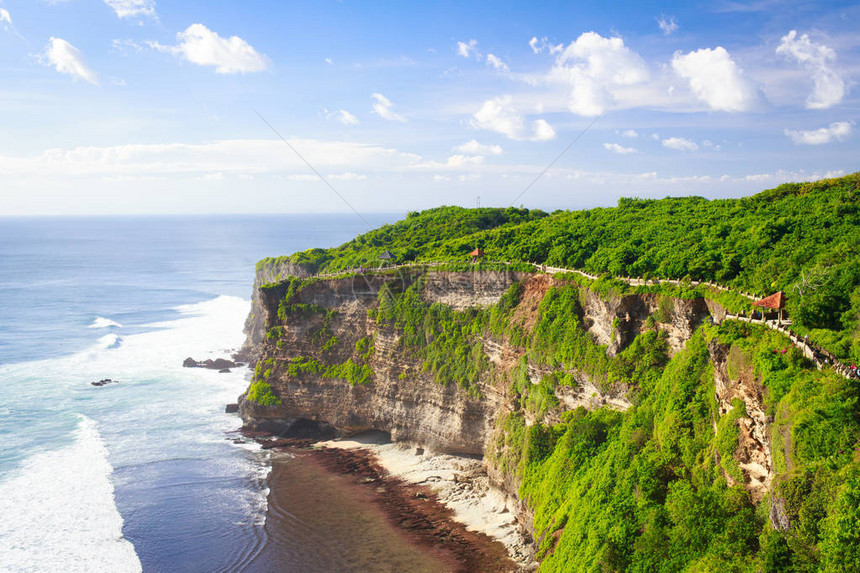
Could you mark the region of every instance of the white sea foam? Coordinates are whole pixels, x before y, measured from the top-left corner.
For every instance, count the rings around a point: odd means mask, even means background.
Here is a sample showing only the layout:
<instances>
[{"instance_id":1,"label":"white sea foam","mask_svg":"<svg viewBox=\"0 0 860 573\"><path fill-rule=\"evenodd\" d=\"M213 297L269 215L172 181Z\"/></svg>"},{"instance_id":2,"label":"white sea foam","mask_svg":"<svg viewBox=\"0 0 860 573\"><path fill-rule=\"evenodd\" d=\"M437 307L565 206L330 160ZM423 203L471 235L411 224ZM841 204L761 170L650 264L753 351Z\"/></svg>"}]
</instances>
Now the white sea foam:
<instances>
[{"instance_id":1,"label":"white sea foam","mask_svg":"<svg viewBox=\"0 0 860 573\"><path fill-rule=\"evenodd\" d=\"M82 416L72 444L58 450L39 453L29 458L0 484L0 566L0 570L13 572L50 571L79 572L109 571L120 573L141 571L141 565L132 544L122 537L122 519L114 504L114 490L110 480L112 468L107 458L107 452L94 421Z\"/></svg>"},{"instance_id":2,"label":"white sea foam","mask_svg":"<svg viewBox=\"0 0 860 573\"><path fill-rule=\"evenodd\" d=\"M92 324L89 325L89 328L95 329L102 328L115 327L120 328L123 326L117 322L107 318L101 317L96 317Z\"/></svg>"},{"instance_id":3,"label":"white sea foam","mask_svg":"<svg viewBox=\"0 0 860 573\"><path fill-rule=\"evenodd\" d=\"M122 338L115 334L109 334L99 338L99 344L100 348L107 349L112 349L119 348L122 343Z\"/></svg>"},{"instance_id":4,"label":"white sea foam","mask_svg":"<svg viewBox=\"0 0 860 573\"><path fill-rule=\"evenodd\" d=\"M200 359L224 357L243 343L241 325L249 310L250 301L223 296L211 300L177 308L178 319L149 325L150 331L121 337L109 332L89 349L63 358L0 366L0 380L7 380L16 391L6 394L0 386L0 408L20 410L24 404L37 405L31 414L36 427L43 432L40 441L21 440L21 448L35 448L33 453L0 479L0 571L132 571L141 569L131 544L121 538L122 519L114 503L112 481L122 501L124 489L135 481L135 472L124 469L173 459L208 460L213 474L247 478L248 490L231 492L230 505L242 513L241 523L258 527L264 524L267 500L265 480L270 468L266 454L223 454L232 445L225 434L242 425L237 416L224 415L224 404L233 402L247 386L248 370L239 368L224 374L212 370L182 367L182 361L189 356ZM70 436L60 422L76 411L90 416ZM89 382L107 377L119 382L95 389ZM245 450L258 450L258 445L235 445ZM129 528L135 521L132 513L125 518ZM110 464L106 457L105 447L110 449ZM242 535L254 535L243 528Z\"/></svg>"}]
</instances>

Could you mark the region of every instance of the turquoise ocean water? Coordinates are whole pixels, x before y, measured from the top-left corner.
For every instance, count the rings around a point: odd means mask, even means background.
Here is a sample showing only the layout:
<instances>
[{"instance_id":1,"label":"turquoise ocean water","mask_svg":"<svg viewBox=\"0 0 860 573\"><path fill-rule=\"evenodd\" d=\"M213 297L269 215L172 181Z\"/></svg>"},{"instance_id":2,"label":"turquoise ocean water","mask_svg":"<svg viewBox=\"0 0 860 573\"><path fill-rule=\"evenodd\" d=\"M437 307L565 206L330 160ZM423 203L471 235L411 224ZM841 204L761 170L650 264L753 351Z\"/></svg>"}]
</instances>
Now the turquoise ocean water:
<instances>
[{"instance_id":1,"label":"turquoise ocean water","mask_svg":"<svg viewBox=\"0 0 860 573\"><path fill-rule=\"evenodd\" d=\"M181 367L182 359L226 357L241 346L243 322L249 310L254 264L259 259L314 247L339 245L367 229L355 215L312 216L66 218L0 219L0 571L242 571L266 543L265 521L267 454L253 447L233 444L229 433L240 425L237 417L223 413L224 403L233 402L247 385L247 370L238 369L229 374ZM397 219L396 215L367 217L374 226ZM110 378L119 382L96 388L90 382Z\"/></svg>"}]
</instances>

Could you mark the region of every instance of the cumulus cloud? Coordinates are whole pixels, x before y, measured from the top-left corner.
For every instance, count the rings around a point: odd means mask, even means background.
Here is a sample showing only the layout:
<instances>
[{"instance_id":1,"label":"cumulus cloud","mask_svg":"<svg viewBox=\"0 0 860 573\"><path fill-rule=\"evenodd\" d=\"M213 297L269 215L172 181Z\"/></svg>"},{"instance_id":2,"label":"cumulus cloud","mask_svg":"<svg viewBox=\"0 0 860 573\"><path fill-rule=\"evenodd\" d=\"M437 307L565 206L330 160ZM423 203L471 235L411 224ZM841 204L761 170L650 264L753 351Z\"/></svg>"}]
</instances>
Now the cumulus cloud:
<instances>
[{"instance_id":1,"label":"cumulus cloud","mask_svg":"<svg viewBox=\"0 0 860 573\"><path fill-rule=\"evenodd\" d=\"M81 52L70 43L60 38L51 37L48 44L44 50L39 56L39 61L46 65L53 66L58 72L70 75L77 79L78 78L82 79L94 85L99 85L97 74L86 65L83 59Z\"/></svg>"},{"instance_id":2,"label":"cumulus cloud","mask_svg":"<svg viewBox=\"0 0 860 573\"><path fill-rule=\"evenodd\" d=\"M638 152L635 148L625 147L615 143L604 143L603 146L605 149L614 153L623 155L636 153Z\"/></svg>"},{"instance_id":3,"label":"cumulus cloud","mask_svg":"<svg viewBox=\"0 0 860 573\"><path fill-rule=\"evenodd\" d=\"M373 111L381 117L391 121L406 122L406 119L392 110L393 104L390 100L380 93L373 93L372 98L376 101L373 105Z\"/></svg>"},{"instance_id":4,"label":"cumulus cloud","mask_svg":"<svg viewBox=\"0 0 860 573\"><path fill-rule=\"evenodd\" d=\"M499 71L504 72L508 72L509 68L506 63L496 56L492 54L488 54L486 58L486 64L494 68Z\"/></svg>"},{"instance_id":5,"label":"cumulus cloud","mask_svg":"<svg viewBox=\"0 0 860 573\"><path fill-rule=\"evenodd\" d=\"M783 132L796 144L807 145L819 145L829 143L833 141L843 141L850 137L853 131L853 125L848 122L835 122L826 127L815 130L791 130L787 129Z\"/></svg>"},{"instance_id":6,"label":"cumulus cloud","mask_svg":"<svg viewBox=\"0 0 860 573\"><path fill-rule=\"evenodd\" d=\"M623 137L630 138L637 138L639 134L635 130L631 129L627 129L629 130L622 131L621 134Z\"/></svg>"},{"instance_id":7,"label":"cumulus cloud","mask_svg":"<svg viewBox=\"0 0 860 573\"><path fill-rule=\"evenodd\" d=\"M694 142L683 138L672 137L661 140L662 146L679 151L695 151L699 149L698 145Z\"/></svg>"},{"instance_id":8,"label":"cumulus cloud","mask_svg":"<svg viewBox=\"0 0 860 573\"><path fill-rule=\"evenodd\" d=\"M497 132L515 140L545 141L555 138L555 131L545 120L539 119L531 122L530 126L527 126L525 121L513 105L511 96L507 95L486 101L478 111L474 113L470 123L473 127Z\"/></svg>"},{"instance_id":9,"label":"cumulus cloud","mask_svg":"<svg viewBox=\"0 0 860 573\"><path fill-rule=\"evenodd\" d=\"M669 16L661 15L661 17L657 19L658 25L660 29L664 35L668 36L679 29L679 27L674 16Z\"/></svg>"},{"instance_id":10,"label":"cumulus cloud","mask_svg":"<svg viewBox=\"0 0 860 573\"><path fill-rule=\"evenodd\" d=\"M587 116L599 115L615 102L614 92L619 88L643 83L649 80L650 75L647 64L639 55L625 46L623 39L618 37L606 38L594 32L587 32L580 35L578 39L567 46L557 58L555 64L550 73L551 80L568 84L570 88L569 110L577 114Z\"/></svg>"},{"instance_id":11,"label":"cumulus cloud","mask_svg":"<svg viewBox=\"0 0 860 573\"><path fill-rule=\"evenodd\" d=\"M155 0L103 0L107 5L115 11L116 15L120 18L129 18L139 16L146 16L153 17L156 15L155 10Z\"/></svg>"},{"instance_id":12,"label":"cumulus cloud","mask_svg":"<svg viewBox=\"0 0 860 573\"><path fill-rule=\"evenodd\" d=\"M10 25L12 24L10 13L5 9L1 7L0 8L0 23L6 22L9 26Z\"/></svg>"},{"instance_id":13,"label":"cumulus cloud","mask_svg":"<svg viewBox=\"0 0 860 573\"><path fill-rule=\"evenodd\" d=\"M176 46L164 46L155 42L149 42L150 46L160 51L170 53L198 65L215 67L216 73L225 74L259 72L270 68L270 61L267 56L258 52L247 42L235 35L225 39L202 24L197 23L191 25L184 31L177 34L177 38L179 42Z\"/></svg>"},{"instance_id":14,"label":"cumulus cloud","mask_svg":"<svg viewBox=\"0 0 860 573\"><path fill-rule=\"evenodd\" d=\"M323 109L327 120L335 120L347 126L351 126L358 125L360 122L358 118L349 112L342 109L331 111Z\"/></svg>"},{"instance_id":15,"label":"cumulus cloud","mask_svg":"<svg viewBox=\"0 0 860 573\"><path fill-rule=\"evenodd\" d=\"M776 53L793 59L811 74L814 84L813 92L808 96L806 103L807 108L814 109L828 108L838 103L843 99L846 90L844 82L837 72L832 69L831 65L836 59L836 52L825 45L812 42L807 34L797 37L797 32L793 30L781 39L780 45L776 49Z\"/></svg>"},{"instance_id":16,"label":"cumulus cloud","mask_svg":"<svg viewBox=\"0 0 860 573\"><path fill-rule=\"evenodd\" d=\"M477 51L477 40L472 39L467 42L458 41L457 48L458 55L463 57L468 58L473 55L480 60L480 55Z\"/></svg>"},{"instance_id":17,"label":"cumulus cloud","mask_svg":"<svg viewBox=\"0 0 860 573\"><path fill-rule=\"evenodd\" d=\"M726 50L721 47L712 49L706 48L683 54L677 51L672 58L672 67L677 74L688 81L692 93L712 109L722 111L742 111L750 109L756 101L756 91L748 80L743 75L743 70L739 68Z\"/></svg>"},{"instance_id":18,"label":"cumulus cloud","mask_svg":"<svg viewBox=\"0 0 860 573\"><path fill-rule=\"evenodd\" d=\"M547 50L552 56L560 52L564 49L564 45L560 44L554 45L549 42L547 37L540 38L534 37L529 41L529 45L534 53L537 54Z\"/></svg>"},{"instance_id":19,"label":"cumulus cloud","mask_svg":"<svg viewBox=\"0 0 860 573\"><path fill-rule=\"evenodd\" d=\"M473 139L452 149L454 151L462 154L475 155L498 155L502 153L502 149L501 146L495 145L486 145L479 143L477 140Z\"/></svg>"}]
</instances>

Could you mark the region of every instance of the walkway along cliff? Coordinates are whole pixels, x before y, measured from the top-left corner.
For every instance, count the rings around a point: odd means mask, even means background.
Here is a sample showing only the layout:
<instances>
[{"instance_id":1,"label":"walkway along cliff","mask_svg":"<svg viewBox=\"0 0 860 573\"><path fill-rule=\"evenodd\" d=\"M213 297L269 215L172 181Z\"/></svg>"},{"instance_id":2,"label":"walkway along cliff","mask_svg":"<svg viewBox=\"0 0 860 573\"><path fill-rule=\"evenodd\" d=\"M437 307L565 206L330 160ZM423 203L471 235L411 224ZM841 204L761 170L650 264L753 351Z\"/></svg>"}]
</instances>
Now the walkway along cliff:
<instances>
[{"instance_id":1,"label":"walkway along cliff","mask_svg":"<svg viewBox=\"0 0 860 573\"><path fill-rule=\"evenodd\" d=\"M666 296L656 286L654 292L601 292L592 276L561 269L500 264L488 270L448 271L444 266L408 265L380 270L309 276L299 268L259 268L242 356L256 367L250 389L238 400L245 427L293 436L345 436L370 429L389 433L393 440L418 444L440 452L482 457L495 484L520 500L520 521L531 531L539 547L537 559L552 559L566 525L534 513L540 495L529 493L526 481L531 463L545 463L560 437L550 428L573 424L580 412L624 412L640 402L655 378L691 353L700 352L707 364L700 377L710 396L696 398L712 405L704 411L713 443L700 453L711 460L727 484L743 487L753 506L767 502L771 527L788 531L793 517L779 486L779 471L793 464L787 422L767 409L766 389L737 344L723 342L714 323L733 320L743 329L756 321L726 309L713 298ZM779 325L762 322L785 336L785 347L795 345L820 368L827 367L820 354ZM534 448L545 436L549 450L536 454ZM647 287L647 280L624 279L628 285ZM636 440L660 439L656 429ZM685 349L693 338L697 349Z\"/></svg>"}]
</instances>

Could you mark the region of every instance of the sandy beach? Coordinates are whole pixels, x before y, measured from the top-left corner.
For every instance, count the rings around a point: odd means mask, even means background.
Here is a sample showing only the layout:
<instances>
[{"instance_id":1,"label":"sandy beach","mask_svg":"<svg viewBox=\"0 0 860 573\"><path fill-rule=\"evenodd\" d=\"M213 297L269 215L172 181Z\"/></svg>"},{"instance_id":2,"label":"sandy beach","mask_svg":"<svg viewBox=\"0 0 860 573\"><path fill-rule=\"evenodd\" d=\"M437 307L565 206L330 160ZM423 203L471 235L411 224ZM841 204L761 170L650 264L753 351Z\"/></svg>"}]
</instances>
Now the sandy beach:
<instances>
[{"instance_id":1,"label":"sandy beach","mask_svg":"<svg viewBox=\"0 0 860 573\"><path fill-rule=\"evenodd\" d=\"M478 459L433 453L415 446L389 442L382 433L370 433L348 439L317 442L302 440L256 437L265 448L273 450L266 527L267 540L248 570L265 571L276 565L283 570L322 571L498 572L527 570L530 546L520 534L515 514L501 493L491 487ZM338 547L329 546L337 538Z\"/></svg>"}]
</instances>

